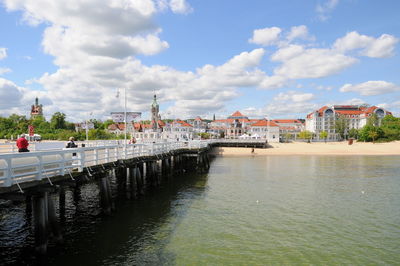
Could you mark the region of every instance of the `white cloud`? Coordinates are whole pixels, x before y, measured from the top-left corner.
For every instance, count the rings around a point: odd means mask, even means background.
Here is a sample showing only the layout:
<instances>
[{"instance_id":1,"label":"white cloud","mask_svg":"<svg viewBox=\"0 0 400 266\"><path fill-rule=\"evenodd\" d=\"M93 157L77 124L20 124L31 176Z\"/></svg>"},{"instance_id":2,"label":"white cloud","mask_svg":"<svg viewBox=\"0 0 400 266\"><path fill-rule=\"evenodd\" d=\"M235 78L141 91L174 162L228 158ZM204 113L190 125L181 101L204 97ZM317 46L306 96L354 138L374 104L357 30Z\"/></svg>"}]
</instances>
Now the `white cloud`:
<instances>
[{"instance_id":1,"label":"white cloud","mask_svg":"<svg viewBox=\"0 0 400 266\"><path fill-rule=\"evenodd\" d=\"M175 13L187 14L193 11L192 7L184 0L171 0L170 3L171 10Z\"/></svg>"},{"instance_id":2,"label":"white cloud","mask_svg":"<svg viewBox=\"0 0 400 266\"><path fill-rule=\"evenodd\" d=\"M328 49L319 49L313 48L305 50L301 53L292 54L285 57L278 54L273 55L272 58L277 61L283 61L281 66L275 69L274 73L281 76L285 76L291 79L308 78L319 78L335 74L352 65L357 62L357 59L338 53L336 53Z\"/></svg>"},{"instance_id":3,"label":"white cloud","mask_svg":"<svg viewBox=\"0 0 400 266\"><path fill-rule=\"evenodd\" d=\"M274 101L284 101L301 102L310 101L308 100L314 99L314 95L311 93L299 93L295 91L289 91L285 93L282 92L278 94L278 95L274 97Z\"/></svg>"},{"instance_id":4,"label":"white cloud","mask_svg":"<svg viewBox=\"0 0 400 266\"><path fill-rule=\"evenodd\" d=\"M354 84L346 84L340 88L341 93L342 92L356 92L364 96L371 96L384 94L394 92L400 91L400 87L392 83L384 81L368 81L363 83L352 85Z\"/></svg>"},{"instance_id":5,"label":"white cloud","mask_svg":"<svg viewBox=\"0 0 400 266\"><path fill-rule=\"evenodd\" d=\"M330 14L335 8L339 2L339 0L328 0L322 4L317 4L316 8L317 16L319 20L324 21L328 20L330 18Z\"/></svg>"},{"instance_id":6,"label":"white cloud","mask_svg":"<svg viewBox=\"0 0 400 266\"><path fill-rule=\"evenodd\" d=\"M258 87L260 89L274 89L281 88L287 85L289 82L288 78L281 76L276 75L274 76L265 76L261 82Z\"/></svg>"},{"instance_id":7,"label":"white cloud","mask_svg":"<svg viewBox=\"0 0 400 266\"><path fill-rule=\"evenodd\" d=\"M2 47L0 47L0 60L1 60L7 57L7 49Z\"/></svg>"},{"instance_id":8,"label":"white cloud","mask_svg":"<svg viewBox=\"0 0 400 266\"><path fill-rule=\"evenodd\" d=\"M0 68L0 75L1 75L12 72L13 71L9 68Z\"/></svg>"},{"instance_id":9,"label":"white cloud","mask_svg":"<svg viewBox=\"0 0 400 266\"><path fill-rule=\"evenodd\" d=\"M5 112L6 114L9 109L20 105L21 102L20 102L23 95L21 92L21 90L17 85L10 81L3 78L0 78L0 112Z\"/></svg>"},{"instance_id":10,"label":"white cloud","mask_svg":"<svg viewBox=\"0 0 400 266\"><path fill-rule=\"evenodd\" d=\"M355 31L348 33L343 37L336 40L333 46L334 49L343 53L349 51L360 49L360 55L377 58L389 57L393 55L395 46L398 41L398 39L391 35L386 34L382 34L379 38L375 38L370 36L362 35Z\"/></svg>"},{"instance_id":11,"label":"white cloud","mask_svg":"<svg viewBox=\"0 0 400 266\"><path fill-rule=\"evenodd\" d=\"M287 35L287 39L290 41L294 40L295 39L312 40L316 39L315 38L315 37L310 35L308 31L308 28L304 25L301 25L297 26L293 26L290 31Z\"/></svg>"},{"instance_id":12,"label":"white cloud","mask_svg":"<svg viewBox=\"0 0 400 266\"><path fill-rule=\"evenodd\" d=\"M279 40L281 31L282 31L280 28L276 27L273 27L269 28L257 29L253 31L253 37L248 42L264 46L273 45L277 44Z\"/></svg>"}]
</instances>

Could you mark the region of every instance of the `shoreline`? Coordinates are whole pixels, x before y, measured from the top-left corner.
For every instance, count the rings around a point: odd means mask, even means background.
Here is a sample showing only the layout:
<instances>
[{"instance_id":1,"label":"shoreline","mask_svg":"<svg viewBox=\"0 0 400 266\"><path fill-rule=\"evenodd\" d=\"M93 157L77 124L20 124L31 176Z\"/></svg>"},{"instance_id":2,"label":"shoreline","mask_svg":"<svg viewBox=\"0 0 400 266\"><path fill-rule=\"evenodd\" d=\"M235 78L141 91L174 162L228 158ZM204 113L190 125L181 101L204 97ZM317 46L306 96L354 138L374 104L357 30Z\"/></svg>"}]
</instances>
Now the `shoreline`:
<instances>
[{"instance_id":1,"label":"shoreline","mask_svg":"<svg viewBox=\"0 0 400 266\"><path fill-rule=\"evenodd\" d=\"M251 148L223 147L215 147L210 154L222 156L247 156L249 155L254 156L277 155L319 155L324 156L328 155L337 156L337 155L344 156L359 156L363 155L372 156L400 156L400 141L393 141L395 142L383 143L378 143L374 144L372 143L356 142L352 145L348 145L347 142L333 142L323 143L325 142L311 143L298 142L288 143L271 143L272 148L263 149L255 148L253 153Z\"/></svg>"}]
</instances>

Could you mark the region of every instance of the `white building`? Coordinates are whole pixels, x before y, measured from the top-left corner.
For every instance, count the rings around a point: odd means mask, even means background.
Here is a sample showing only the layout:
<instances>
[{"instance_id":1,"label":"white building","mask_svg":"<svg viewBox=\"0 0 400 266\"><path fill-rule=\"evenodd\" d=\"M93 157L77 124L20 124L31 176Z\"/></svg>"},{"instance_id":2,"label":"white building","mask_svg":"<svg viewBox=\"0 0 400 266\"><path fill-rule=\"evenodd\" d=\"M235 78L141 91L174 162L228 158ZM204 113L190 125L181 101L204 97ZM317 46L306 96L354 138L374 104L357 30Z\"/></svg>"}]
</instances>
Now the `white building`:
<instances>
[{"instance_id":1,"label":"white building","mask_svg":"<svg viewBox=\"0 0 400 266\"><path fill-rule=\"evenodd\" d=\"M194 138L194 131L193 126L186 122L181 120L176 120L171 123L167 123L163 129L162 136L162 138L166 139L183 140L189 140Z\"/></svg>"},{"instance_id":2,"label":"white building","mask_svg":"<svg viewBox=\"0 0 400 266\"><path fill-rule=\"evenodd\" d=\"M329 107L325 106L307 115L306 122L306 130L307 130L318 135L320 132L325 131L328 133L328 139L337 139L337 135L335 131L335 122L339 117L343 117L348 120L349 130L353 128L359 129L366 125L368 119L372 114L376 114L380 120L385 116L391 114L390 112L382 108L375 106L367 107L355 105L335 105Z\"/></svg>"},{"instance_id":3,"label":"white building","mask_svg":"<svg viewBox=\"0 0 400 266\"><path fill-rule=\"evenodd\" d=\"M266 119L262 119L253 124L252 123L248 132L250 133L252 138L256 137L258 138L265 139L270 143L279 142L280 136L279 127L275 122L271 121L267 121Z\"/></svg>"}]
</instances>

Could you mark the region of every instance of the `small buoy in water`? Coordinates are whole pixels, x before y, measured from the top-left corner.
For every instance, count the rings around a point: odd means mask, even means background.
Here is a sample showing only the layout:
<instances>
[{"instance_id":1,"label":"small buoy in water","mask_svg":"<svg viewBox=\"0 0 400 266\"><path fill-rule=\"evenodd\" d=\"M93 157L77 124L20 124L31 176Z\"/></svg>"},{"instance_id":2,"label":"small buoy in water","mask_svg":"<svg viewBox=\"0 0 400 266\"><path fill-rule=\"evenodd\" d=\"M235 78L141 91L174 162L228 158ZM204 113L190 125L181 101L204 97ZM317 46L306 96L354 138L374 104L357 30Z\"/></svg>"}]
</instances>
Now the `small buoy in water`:
<instances>
[{"instance_id":1,"label":"small buoy in water","mask_svg":"<svg viewBox=\"0 0 400 266\"><path fill-rule=\"evenodd\" d=\"M258 199L257 201L256 199L256 203L259 203Z\"/></svg>"},{"instance_id":2,"label":"small buoy in water","mask_svg":"<svg viewBox=\"0 0 400 266\"><path fill-rule=\"evenodd\" d=\"M366 192L362 191L360 192L363 194Z\"/></svg>"}]
</instances>

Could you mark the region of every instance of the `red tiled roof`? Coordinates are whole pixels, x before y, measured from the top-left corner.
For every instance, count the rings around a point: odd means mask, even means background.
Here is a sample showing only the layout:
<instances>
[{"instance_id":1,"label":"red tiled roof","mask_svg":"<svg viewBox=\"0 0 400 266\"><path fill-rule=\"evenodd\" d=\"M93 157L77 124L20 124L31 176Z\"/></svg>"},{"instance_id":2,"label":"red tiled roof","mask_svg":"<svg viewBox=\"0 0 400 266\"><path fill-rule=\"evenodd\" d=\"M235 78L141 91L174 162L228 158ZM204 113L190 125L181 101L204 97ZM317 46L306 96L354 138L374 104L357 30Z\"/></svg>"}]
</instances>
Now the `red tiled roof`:
<instances>
[{"instance_id":1,"label":"red tiled roof","mask_svg":"<svg viewBox=\"0 0 400 266\"><path fill-rule=\"evenodd\" d=\"M231 116L232 117L243 117L244 115L238 111L234 112Z\"/></svg>"},{"instance_id":2,"label":"red tiled roof","mask_svg":"<svg viewBox=\"0 0 400 266\"><path fill-rule=\"evenodd\" d=\"M252 127L255 126L261 126L265 127L266 126L279 127L276 123L272 121L268 121L264 119L260 120L257 122L251 125Z\"/></svg>"},{"instance_id":3,"label":"red tiled roof","mask_svg":"<svg viewBox=\"0 0 400 266\"><path fill-rule=\"evenodd\" d=\"M272 120L273 122L278 123L283 123L281 124L288 123L297 123L301 124L303 123L299 120L295 119L276 119Z\"/></svg>"},{"instance_id":4,"label":"red tiled roof","mask_svg":"<svg viewBox=\"0 0 400 266\"><path fill-rule=\"evenodd\" d=\"M182 125L180 126L189 127L193 127L193 126L184 121L180 120L177 120L172 123L178 123Z\"/></svg>"},{"instance_id":5,"label":"red tiled roof","mask_svg":"<svg viewBox=\"0 0 400 266\"><path fill-rule=\"evenodd\" d=\"M108 126L108 130L117 130L117 129L121 130L121 131L125 129L125 124L112 124Z\"/></svg>"},{"instance_id":6,"label":"red tiled roof","mask_svg":"<svg viewBox=\"0 0 400 266\"><path fill-rule=\"evenodd\" d=\"M335 110L335 114L336 113L343 115L359 115L364 113L363 111L355 110Z\"/></svg>"}]
</instances>

